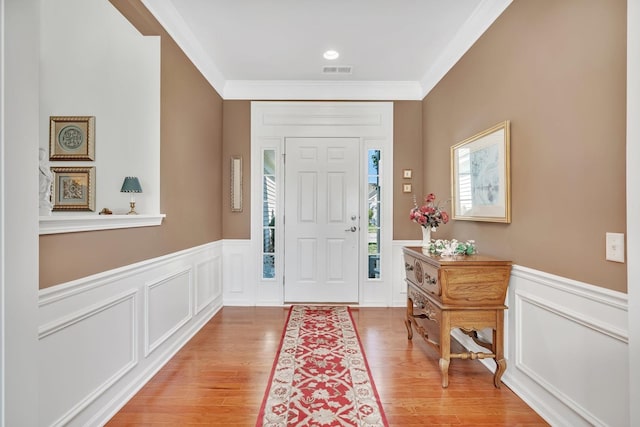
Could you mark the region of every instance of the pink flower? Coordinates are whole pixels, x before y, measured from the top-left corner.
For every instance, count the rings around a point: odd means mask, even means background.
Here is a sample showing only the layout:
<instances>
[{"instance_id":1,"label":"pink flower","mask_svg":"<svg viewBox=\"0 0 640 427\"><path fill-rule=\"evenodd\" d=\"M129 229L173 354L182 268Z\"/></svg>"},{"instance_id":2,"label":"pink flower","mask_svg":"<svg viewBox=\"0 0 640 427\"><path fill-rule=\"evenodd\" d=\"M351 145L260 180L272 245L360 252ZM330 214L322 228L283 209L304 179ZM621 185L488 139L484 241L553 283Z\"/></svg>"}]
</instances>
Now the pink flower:
<instances>
[{"instance_id":1,"label":"pink flower","mask_svg":"<svg viewBox=\"0 0 640 427\"><path fill-rule=\"evenodd\" d=\"M425 198L425 202L423 206L418 207L414 199L414 206L410 211L409 219L419 224L424 227L437 228L440 224L449 222L449 215L439 205L435 203L436 195L430 192Z\"/></svg>"}]
</instances>

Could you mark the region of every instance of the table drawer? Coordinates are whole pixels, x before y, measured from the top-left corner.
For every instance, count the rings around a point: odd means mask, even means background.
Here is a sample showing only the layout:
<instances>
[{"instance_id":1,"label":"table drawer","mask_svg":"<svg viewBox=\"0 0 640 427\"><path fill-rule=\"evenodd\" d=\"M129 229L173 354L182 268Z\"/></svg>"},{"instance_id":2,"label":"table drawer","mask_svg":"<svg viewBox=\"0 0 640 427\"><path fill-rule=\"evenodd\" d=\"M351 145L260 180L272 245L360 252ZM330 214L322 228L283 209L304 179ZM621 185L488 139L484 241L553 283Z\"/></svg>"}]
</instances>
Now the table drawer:
<instances>
[{"instance_id":1,"label":"table drawer","mask_svg":"<svg viewBox=\"0 0 640 427\"><path fill-rule=\"evenodd\" d=\"M413 301L414 307L414 314L420 315L424 315L426 319L433 321L439 325L441 322L442 314L442 310L433 303L428 296L424 294L421 290L413 286L408 286L408 297Z\"/></svg>"},{"instance_id":2,"label":"table drawer","mask_svg":"<svg viewBox=\"0 0 640 427\"><path fill-rule=\"evenodd\" d=\"M438 296L441 295L441 285L439 276L439 272L437 268L419 259L408 254L405 254L405 267L407 274L407 279L424 291Z\"/></svg>"},{"instance_id":3,"label":"table drawer","mask_svg":"<svg viewBox=\"0 0 640 427\"><path fill-rule=\"evenodd\" d=\"M510 273L510 266L503 266L499 267L473 267L455 268L444 267L440 269L440 274L442 279L446 284L442 296L442 302L446 304L469 306L503 305L505 301Z\"/></svg>"}]
</instances>

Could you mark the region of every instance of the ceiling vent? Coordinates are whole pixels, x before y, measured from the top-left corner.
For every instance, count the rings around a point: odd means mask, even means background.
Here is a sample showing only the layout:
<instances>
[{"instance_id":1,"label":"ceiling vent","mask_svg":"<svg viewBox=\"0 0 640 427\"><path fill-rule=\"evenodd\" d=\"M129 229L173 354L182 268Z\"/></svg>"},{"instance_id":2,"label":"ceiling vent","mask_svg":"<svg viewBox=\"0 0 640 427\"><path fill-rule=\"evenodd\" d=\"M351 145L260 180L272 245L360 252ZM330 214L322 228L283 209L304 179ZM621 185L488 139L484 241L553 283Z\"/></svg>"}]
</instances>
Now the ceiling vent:
<instances>
[{"instance_id":1,"label":"ceiling vent","mask_svg":"<svg viewBox=\"0 0 640 427\"><path fill-rule=\"evenodd\" d=\"M351 74L352 72L352 66L323 66L322 73L325 74Z\"/></svg>"}]
</instances>

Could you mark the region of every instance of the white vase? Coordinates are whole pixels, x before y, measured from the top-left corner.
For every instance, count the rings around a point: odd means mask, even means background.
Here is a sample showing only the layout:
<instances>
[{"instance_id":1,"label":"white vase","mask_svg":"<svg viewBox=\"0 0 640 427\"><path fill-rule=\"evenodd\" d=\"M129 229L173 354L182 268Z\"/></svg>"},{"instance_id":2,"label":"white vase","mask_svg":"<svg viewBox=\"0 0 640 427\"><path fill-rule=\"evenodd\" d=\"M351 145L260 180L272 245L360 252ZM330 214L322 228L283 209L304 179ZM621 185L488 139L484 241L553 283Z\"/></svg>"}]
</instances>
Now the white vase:
<instances>
[{"instance_id":1,"label":"white vase","mask_svg":"<svg viewBox=\"0 0 640 427\"><path fill-rule=\"evenodd\" d=\"M431 237L431 227L421 227L422 229L422 237L423 235L422 244L422 249L424 249L428 250L430 245Z\"/></svg>"}]
</instances>

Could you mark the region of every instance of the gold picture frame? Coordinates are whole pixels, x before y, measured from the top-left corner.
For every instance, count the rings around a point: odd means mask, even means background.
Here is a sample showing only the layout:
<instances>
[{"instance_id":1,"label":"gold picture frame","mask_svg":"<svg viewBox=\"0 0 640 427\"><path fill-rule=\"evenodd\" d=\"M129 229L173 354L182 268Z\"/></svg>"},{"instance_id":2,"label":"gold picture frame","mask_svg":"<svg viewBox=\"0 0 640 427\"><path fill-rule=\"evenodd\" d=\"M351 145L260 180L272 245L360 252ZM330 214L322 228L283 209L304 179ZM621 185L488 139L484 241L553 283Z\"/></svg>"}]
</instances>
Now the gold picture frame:
<instances>
[{"instance_id":1,"label":"gold picture frame","mask_svg":"<svg viewBox=\"0 0 640 427\"><path fill-rule=\"evenodd\" d=\"M95 116L50 116L50 160L61 161L93 161L95 157Z\"/></svg>"},{"instance_id":2,"label":"gold picture frame","mask_svg":"<svg viewBox=\"0 0 640 427\"><path fill-rule=\"evenodd\" d=\"M412 169L403 169L403 178L406 179L411 179L412 177Z\"/></svg>"},{"instance_id":3,"label":"gold picture frame","mask_svg":"<svg viewBox=\"0 0 640 427\"><path fill-rule=\"evenodd\" d=\"M510 122L506 120L451 147L452 219L463 220L511 223L510 142Z\"/></svg>"},{"instance_id":4,"label":"gold picture frame","mask_svg":"<svg viewBox=\"0 0 640 427\"><path fill-rule=\"evenodd\" d=\"M51 170L53 174L53 190L52 197L53 211L95 211L95 167L52 167Z\"/></svg>"},{"instance_id":5,"label":"gold picture frame","mask_svg":"<svg viewBox=\"0 0 640 427\"><path fill-rule=\"evenodd\" d=\"M404 183L402 189L403 187L403 193L411 193L412 191L412 184L410 184Z\"/></svg>"}]
</instances>

